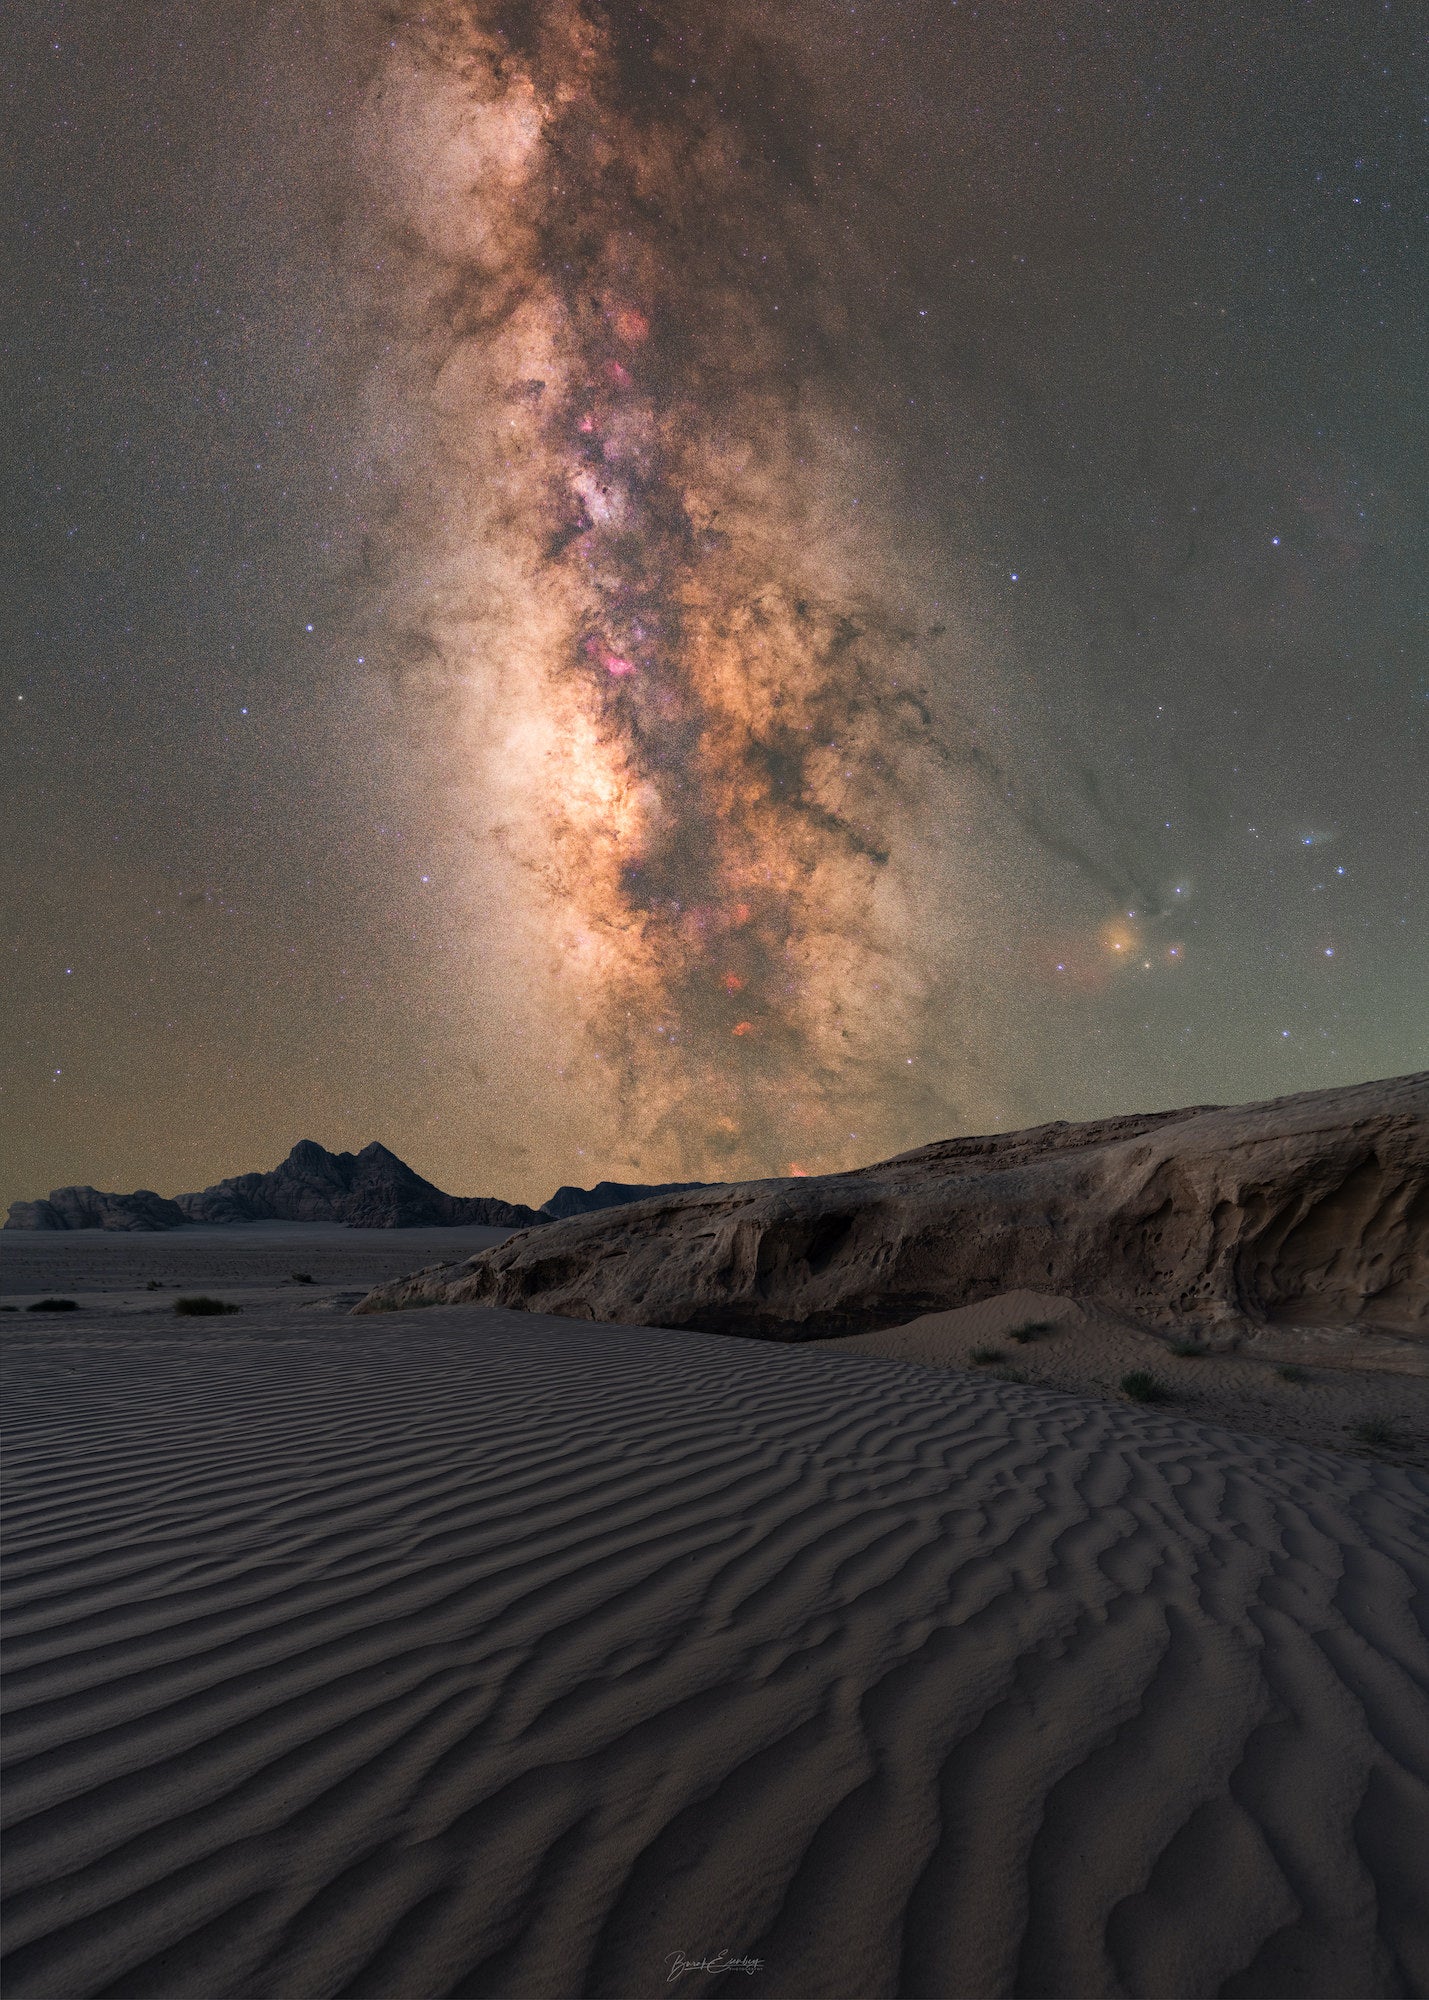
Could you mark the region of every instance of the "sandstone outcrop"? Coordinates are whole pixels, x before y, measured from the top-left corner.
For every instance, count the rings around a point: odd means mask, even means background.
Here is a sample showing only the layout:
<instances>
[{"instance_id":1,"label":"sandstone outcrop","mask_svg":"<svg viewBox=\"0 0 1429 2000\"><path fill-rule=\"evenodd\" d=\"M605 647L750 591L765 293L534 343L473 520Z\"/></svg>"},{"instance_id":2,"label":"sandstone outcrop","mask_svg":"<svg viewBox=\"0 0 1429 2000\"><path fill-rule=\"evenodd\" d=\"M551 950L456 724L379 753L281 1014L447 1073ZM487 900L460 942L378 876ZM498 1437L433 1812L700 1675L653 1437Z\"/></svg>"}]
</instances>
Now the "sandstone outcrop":
<instances>
[{"instance_id":1,"label":"sandstone outcrop","mask_svg":"<svg viewBox=\"0 0 1429 2000\"><path fill-rule=\"evenodd\" d=\"M885 1327L1022 1288L1098 1303L1150 1323L1224 1331L1244 1322L1349 1325L1429 1336L1429 1073L1232 1107L1201 1107L937 1142L873 1167L826 1177L717 1186L553 1223L459 1264L438 1266L373 1291L358 1311L467 1300L596 1320L795 1338Z\"/></svg>"}]
</instances>

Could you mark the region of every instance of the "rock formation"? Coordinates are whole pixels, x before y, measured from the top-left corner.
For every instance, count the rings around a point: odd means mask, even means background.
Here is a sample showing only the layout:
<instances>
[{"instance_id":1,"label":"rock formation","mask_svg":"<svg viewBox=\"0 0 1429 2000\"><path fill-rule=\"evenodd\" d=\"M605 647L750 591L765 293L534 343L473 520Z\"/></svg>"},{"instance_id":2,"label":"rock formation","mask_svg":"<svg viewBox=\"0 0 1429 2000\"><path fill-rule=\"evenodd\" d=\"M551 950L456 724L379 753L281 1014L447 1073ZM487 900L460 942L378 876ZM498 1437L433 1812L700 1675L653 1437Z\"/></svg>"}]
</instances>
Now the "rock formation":
<instances>
[{"instance_id":1,"label":"rock formation","mask_svg":"<svg viewBox=\"0 0 1429 2000\"><path fill-rule=\"evenodd\" d=\"M314 1222L338 1222L357 1227L388 1228L482 1224L520 1229L544 1221L542 1215L526 1206L485 1197L464 1198L448 1195L420 1176L386 1148L374 1142L357 1153L332 1153L314 1141L300 1141L281 1165L273 1171L231 1177L197 1194L181 1195L176 1200L190 1221L208 1223L266 1219Z\"/></svg>"},{"instance_id":2,"label":"rock formation","mask_svg":"<svg viewBox=\"0 0 1429 2000\"><path fill-rule=\"evenodd\" d=\"M58 1188L45 1201L12 1204L6 1229L66 1229L149 1230L261 1220L333 1222L364 1228L428 1227L473 1224L520 1229L546 1222L544 1215L524 1205L485 1197L460 1198L442 1192L378 1143L369 1144L358 1153L332 1153L314 1141L300 1141L276 1170L232 1177L203 1190L168 1201L146 1190L132 1195L103 1194L89 1188Z\"/></svg>"},{"instance_id":3,"label":"rock formation","mask_svg":"<svg viewBox=\"0 0 1429 2000\"><path fill-rule=\"evenodd\" d=\"M111 1231L157 1231L183 1227L188 1219L180 1206L148 1189L127 1194L106 1193L87 1186L70 1186L52 1190L48 1199L11 1204L5 1229L44 1230L101 1229Z\"/></svg>"},{"instance_id":4,"label":"rock formation","mask_svg":"<svg viewBox=\"0 0 1429 2000\"><path fill-rule=\"evenodd\" d=\"M542 1205L541 1213L550 1218L559 1219L625 1205L657 1196L686 1192L709 1184L695 1182L643 1185L602 1181L590 1190L564 1185Z\"/></svg>"},{"instance_id":5,"label":"rock formation","mask_svg":"<svg viewBox=\"0 0 1429 2000\"><path fill-rule=\"evenodd\" d=\"M1429 1336L1429 1073L1236 1107L1187 1109L938 1142L869 1168L826 1177L712 1187L555 1223L468 1260L377 1288L358 1310L469 1300L589 1319L796 1338L883 1327L1020 1288L1092 1301L1152 1323L1231 1329L1238 1323L1352 1324Z\"/></svg>"}]
</instances>

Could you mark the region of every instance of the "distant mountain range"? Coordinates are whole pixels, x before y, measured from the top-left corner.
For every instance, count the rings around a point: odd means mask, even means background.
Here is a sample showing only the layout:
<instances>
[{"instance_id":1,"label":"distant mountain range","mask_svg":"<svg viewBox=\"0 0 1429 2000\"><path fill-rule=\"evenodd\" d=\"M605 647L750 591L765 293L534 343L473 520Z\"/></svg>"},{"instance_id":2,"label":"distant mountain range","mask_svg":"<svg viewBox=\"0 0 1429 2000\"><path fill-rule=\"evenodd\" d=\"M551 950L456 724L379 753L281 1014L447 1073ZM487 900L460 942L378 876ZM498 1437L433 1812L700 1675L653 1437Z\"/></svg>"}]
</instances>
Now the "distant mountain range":
<instances>
[{"instance_id":1,"label":"distant mountain range","mask_svg":"<svg viewBox=\"0 0 1429 2000\"><path fill-rule=\"evenodd\" d=\"M542 1217L557 1220L642 1200L647 1198L689 1191L708 1184L694 1182L647 1185L602 1181L589 1190L567 1185L560 1188L541 1208Z\"/></svg>"},{"instance_id":2,"label":"distant mountain range","mask_svg":"<svg viewBox=\"0 0 1429 2000\"><path fill-rule=\"evenodd\" d=\"M334 1153L306 1139L274 1171L233 1176L201 1191L167 1199L148 1189L120 1195L77 1185L52 1190L47 1200L13 1203L4 1227L13 1230L58 1230L161 1231L193 1226L268 1220L338 1223L367 1229L479 1225L519 1229L696 1185L644 1186L603 1182L590 1191L563 1186L541 1210L491 1197L458 1197L446 1193L416 1173L388 1149L374 1142L356 1153Z\"/></svg>"}]
</instances>

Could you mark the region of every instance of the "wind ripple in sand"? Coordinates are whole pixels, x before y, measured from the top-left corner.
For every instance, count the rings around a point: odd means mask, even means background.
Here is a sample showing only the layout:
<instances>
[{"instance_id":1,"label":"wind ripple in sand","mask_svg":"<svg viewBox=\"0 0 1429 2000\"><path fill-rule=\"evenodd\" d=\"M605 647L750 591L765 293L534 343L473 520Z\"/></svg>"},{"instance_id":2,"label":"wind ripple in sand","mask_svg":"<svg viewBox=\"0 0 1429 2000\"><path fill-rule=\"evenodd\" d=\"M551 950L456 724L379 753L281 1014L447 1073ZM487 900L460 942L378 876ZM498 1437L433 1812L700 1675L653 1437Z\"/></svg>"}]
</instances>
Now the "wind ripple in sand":
<instances>
[{"instance_id":1,"label":"wind ripple in sand","mask_svg":"<svg viewBox=\"0 0 1429 2000\"><path fill-rule=\"evenodd\" d=\"M29 1996L638 1995L667 1990L668 1955L734 1950L765 1961L757 1975L690 1973L683 1991L778 1995L1399 1995L1429 1991L1421 1857L1429 1850L1424 1692L1425 1482L1414 1474L1026 1388L737 1341L451 1307L299 1340L21 1341L11 1363L6 1550L6 1993Z\"/></svg>"}]
</instances>

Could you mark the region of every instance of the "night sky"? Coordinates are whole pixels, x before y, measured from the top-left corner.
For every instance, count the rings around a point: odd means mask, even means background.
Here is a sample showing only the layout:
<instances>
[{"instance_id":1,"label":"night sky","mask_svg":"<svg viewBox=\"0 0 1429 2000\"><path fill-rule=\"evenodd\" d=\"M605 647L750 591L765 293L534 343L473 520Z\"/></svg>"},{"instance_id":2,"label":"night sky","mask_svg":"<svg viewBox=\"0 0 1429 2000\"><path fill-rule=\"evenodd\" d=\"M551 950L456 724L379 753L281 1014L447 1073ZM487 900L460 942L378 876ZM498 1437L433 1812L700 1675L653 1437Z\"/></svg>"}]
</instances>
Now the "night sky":
<instances>
[{"instance_id":1,"label":"night sky","mask_svg":"<svg viewBox=\"0 0 1429 2000\"><path fill-rule=\"evenodd\" d=\"M4 1202L70 1182L174 1192L276 1162L300 1136L340 1149L378 1138L448 1190L542 1200L558 1182L829 1171L957 1132L1289 1092L1422 1068L1429 1059L1426 830L1426 40L1412 6L650 0L400 7L37 3L5 14L7 257L3 453L7 1004Z\"/></svg>"}]
</instances>

